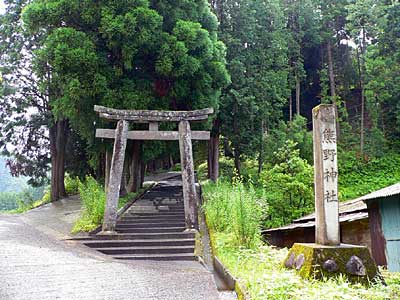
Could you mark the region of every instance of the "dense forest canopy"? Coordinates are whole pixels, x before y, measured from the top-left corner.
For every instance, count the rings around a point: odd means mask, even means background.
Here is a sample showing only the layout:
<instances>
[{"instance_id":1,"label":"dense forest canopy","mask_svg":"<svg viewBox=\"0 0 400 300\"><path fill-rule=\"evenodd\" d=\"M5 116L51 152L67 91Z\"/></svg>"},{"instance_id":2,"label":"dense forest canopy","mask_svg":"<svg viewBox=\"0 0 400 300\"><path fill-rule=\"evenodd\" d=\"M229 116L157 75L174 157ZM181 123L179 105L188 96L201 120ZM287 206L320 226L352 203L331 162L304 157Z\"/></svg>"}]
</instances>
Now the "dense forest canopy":
<instances>
[{"instance_id":1,"label":"dense forest canopy","mask_svg":"<svg viewBox=\"0 0 400 300\"><path fill-rule=\"evenodd\" d=\"M209 164L214 173L221 153L221 174L225 172L224 166L231 164L241 176L260 176L267 190L279 192L281 185L291 185L293 194L301 187L295 182L305 180L309 184L312 161L312 142L308 132L311 128L311 108L320 103L335 103L338 111L338 129L342 170L351 170L353 165L360 169L380 158L388 160L399 152L400 117L400 5L398 1L374 0L305 0L240 0L236 1L218 0L175 1L163 0L86 1L64 0L5 0L6 12L0 16L0 70L1 74L0 107L1 150L8 157L13 174L33 177L32 183L43 182L51 165L52 199L65 195L63 180L65 172L82 177L90 173L101 179L104 175L105 154L111 145L94 138L94 127L115 125L99 121L93 110L95 104L128 109L191 109L214 107L217 112L206 126L212 130L211 151L198 146L197 157L204 158L209 153ZM177 145L157 143L130 143L128 147L127 178L136 176L129 170L150 168L158 159L170 166L179 159ZM310 197L310 189L304 188L304 197ZM293 178L283 177L293 172Z\"/></svg>"}]
</instances>

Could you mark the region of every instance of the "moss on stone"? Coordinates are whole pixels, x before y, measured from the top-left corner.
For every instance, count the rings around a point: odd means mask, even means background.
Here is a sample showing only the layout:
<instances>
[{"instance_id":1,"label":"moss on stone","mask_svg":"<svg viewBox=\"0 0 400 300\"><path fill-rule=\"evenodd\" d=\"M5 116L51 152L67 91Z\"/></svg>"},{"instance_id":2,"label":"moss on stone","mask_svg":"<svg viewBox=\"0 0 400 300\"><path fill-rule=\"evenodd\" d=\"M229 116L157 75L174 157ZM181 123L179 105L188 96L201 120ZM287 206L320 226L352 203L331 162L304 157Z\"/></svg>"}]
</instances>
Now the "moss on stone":
<instances>
[{"instance_id":1,"label":"moss on stone","mask_svg":"<svg viewBox=\"0 0 400 300\"><path fill-rule=\"evenodd\" d=\"M354 283L358 282L367 285L379 276L377 267L371 257L369 250L363 246L347 245L343 244L339 246L325 246L314 244L308 244L296 243L289 252L284 264L287 267L295 269L301 277L308 279L318 279L335 277L341 274L347 277L349 281ZM348 272L346 265L353 256L359 258L365 268L365 275L355 275ZM328 259L335 262L337 266L336 271L328 271L323 266ZM300 265L302 259L300 255L304 255L304 262ZM295 258L292 265L293 258Z\"/></svg>"},{"instance_id":2,"label":"moss on stone","mask_svg":"<svg viewBox=\"0 0 400 300\"><path fill-rule=\"evenodd\" d=\"M202 240L202 236L200 232L196 232L195 237L195 248L194 255L197 257L201 257L204 251L204 246Z\"/></svg>"}]
</instances>

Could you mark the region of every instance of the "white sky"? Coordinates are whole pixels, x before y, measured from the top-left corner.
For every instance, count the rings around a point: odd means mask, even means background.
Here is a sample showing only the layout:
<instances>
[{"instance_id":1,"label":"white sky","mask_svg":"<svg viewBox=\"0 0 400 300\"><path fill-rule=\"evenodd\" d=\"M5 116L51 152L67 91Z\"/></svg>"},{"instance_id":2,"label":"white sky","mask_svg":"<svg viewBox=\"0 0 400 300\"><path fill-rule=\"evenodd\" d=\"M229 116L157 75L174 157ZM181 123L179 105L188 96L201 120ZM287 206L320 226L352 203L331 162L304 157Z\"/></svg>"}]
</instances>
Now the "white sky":
<instances>
[{"instance_id":1,"label":"white sky","mask_svg":"<svg viewBox=\"0 0 400 300\"><path fill-rule=\"evenodd\" d=\"M3 0L0 0L0 14L3 14L4 12L5 6Z\"/></svg>"}]
</instances>

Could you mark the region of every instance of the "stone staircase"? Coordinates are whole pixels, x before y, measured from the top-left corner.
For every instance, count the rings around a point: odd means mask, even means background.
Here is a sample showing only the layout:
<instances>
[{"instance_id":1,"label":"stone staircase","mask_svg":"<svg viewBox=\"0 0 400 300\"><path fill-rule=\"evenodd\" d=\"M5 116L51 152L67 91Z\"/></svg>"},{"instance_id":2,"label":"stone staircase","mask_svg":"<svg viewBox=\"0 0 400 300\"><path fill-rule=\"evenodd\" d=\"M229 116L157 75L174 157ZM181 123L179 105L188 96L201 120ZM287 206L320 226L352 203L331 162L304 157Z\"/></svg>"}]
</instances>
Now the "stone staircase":
<instances>
[{"instance_id":1,"label":"stone staircase","mask_svg":"<svg viewBox=\"0 0 400 300\"><path fill-rule=\"evenodd\" d=\"M115 235L101 235L97 234L86 240L82 240L82 243L103 253L111 256L117 259L130 260L194 260L195 236L193 232L185 232L185 220L182 190L182 184L180 179L173 178L159 183L131 206L118 220Z\"/></svg>"}]
</instances>

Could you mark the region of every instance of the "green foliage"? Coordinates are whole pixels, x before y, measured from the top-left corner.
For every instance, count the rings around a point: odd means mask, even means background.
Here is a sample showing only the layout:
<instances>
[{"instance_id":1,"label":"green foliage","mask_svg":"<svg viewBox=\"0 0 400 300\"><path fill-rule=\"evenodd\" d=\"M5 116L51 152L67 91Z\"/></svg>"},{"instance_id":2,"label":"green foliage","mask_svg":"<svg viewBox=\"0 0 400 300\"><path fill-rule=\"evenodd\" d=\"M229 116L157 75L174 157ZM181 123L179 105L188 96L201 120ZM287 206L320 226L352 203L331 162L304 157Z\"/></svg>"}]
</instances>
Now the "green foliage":
<instances>
[{"instance_id":1,"label":"green foliage","mask_svg":"<svg viewBox=\"0 0 400 300\"><path fill-rule=\"evenodd\" d=\"M33 187L26 185L26 180L21 178L19 180L25 184L18 187L19 192L0 192L0 211L8 211L12 213L22 213L26 211L49 202L49 200L46 196L46 192L43 186L41 187ZM13 180L11 180L11 188L13 188L12 185Z\"/></svg>"},{"instance_id":2,"label":"green foliage","mask_svg":"<svg viewBox=\"0 0 400 300\"><path fill-rule=\"evenodd\" d=\"M8 167L7 166L7 158L3 157L0 157L0 192L13 192L18 193L29 187L27 183L29 179L29 178L22 176L16 177L12 176Z\"/></svg>"},{"instance_id":3,"label":"green foliage","mask_svg":"<svg viewBox=\"0 0 400 300\"><path fill-rule=\"evenodd\" d=\"M77 220L72 230L72 233L76 233L80 231L90 231L94 229L102 223L104 214L105 206L106 195L103 187L91 176L87 176L85 181L78 184L79 195L81 200L83 209L81 217Z\"/></svg>"},{"instance_id":4,"label":"green foliage","mask_svg":"<svg viewBox=\"0 0 400 300\"><path fill-rule=\"evenodd\" d=\"M22 192L15 195L15 200L17 204L17 207L9 212L12 213L23 213L27 211L43 205L49 203L50 203L50 189L45 190L44 187L35 188L31 187L26 189Z\"/></svg>"},{"instance_id":5,"label":"green foliage","mask_svg":"<svg viewBox=\"0 0 400 300\"><path fill-rule=\"evenodd\" d=\"M230 81L225 66L225 46L216 38L217 22L205 0L181 3L166 1L139 1L133 0L117 2L106 0L95 3L88 1L70 1L56 0L49 2L41 0L34 0L23 10L23 18L30 37L46 31L46 37L34 53L34 70L42 90L49 90L51 111L56 119L68 119L70 125L88 144L87 150L94 156L99 155L98 146L93 139L93 128L96 117L92 105L97 104L123 109L164 109L185 110L208 107L218 107L218 99L221 89ZM158 147L151 147L147 152L157 152Z\"/></svg>"},{"instance_id":6,"label":"green foliage","mask_svg":"<svg viewBox=\"0 0 400 300\"><path fill-rule=\"evenodd\" d=\"M122 208L123 207L132 200L144 190L146 188L142 188L142 189L135 193L135 192L128 193L128 194L122 197L120 197L118 204L118 208Z\"/></svg>"},{"instance_id":7,"label":"green foliage","mask_svg":"<svg viewBox=\"0 0 400 300\"><path fill-rule=\"evenodd\" d=\"M254 248L260 241L260 222L262 215L262 209L265 204L263 200L258 197L254 188L251 184L246 188L243 183L237 179L232 183L219 180L216 184L208 182L203 186L204 196L206 200L204 206L208 224L213 231L231 233L237 246L242 246L248 248Z\"/></svg>"},{"instance_id":8,"label":"green foliage","mask_svg":"<svg viewBox=\"0 0 400 300\"><path fill-rule=\"evenodd\" d=\"M220 156L219 161L219 171L220 177L229 180L233 179L234 175L234 171L235 169L233 160L224 156ZM197 172L199 180L203 180L207 179L208 166L206 161L205 163L200 164L197 169Z\"/></svg>"},{"instance_id":9,"label":"green foliage","mask_svg":"<svg viewBox=\"0 0 400 300\"><path fill-rule=\"evenodd\" d=\"M354 199L390 185L396 183L400 182L400 154L391 152L380 158L371 158L370 160L366 161L357 157L357 153L351 152L339 153L339 192L340 200Z\"/></svg>"},{"instance_id":10,"label":"green foliage","mask_svg":"<svg viewBox=\"0 0 400 300\"><path fill-rule=\"evenodd\" d=\"M313 211L313 168L303 159L299 156L300 151L296 148L297 144L289 140L284 146L274 153L274 164L272 168L262 172L260 179L265 189L265 194L268 204L268 212L263 225L268 228L276 227L290 223L295 219Z\"/></svg>"},{"instance_id":11,"label":"green foliage","mask_svg":"<svg viewBox=\"0 0 400 300\"><path fill-rule=\"evenodd\" d=\"M50 203L51 201L51 194L49 186L45 191L42 198L40 199L44 202L42 203Z\"/></svg>"},{"instance_id":12,"label":"green foliage","mask_svg":"<svg viewBox=\"0 0 400 300\"><path fill-rule=\"evenodd\" d=\"M291 140L297 144L296 147L299 151L300 157L306 160L311 164L313 163L313 156L312 152L313 147L312 142L312 133L308 130L307 125L307 119L301 116L296 115L292 122L280 122L279 126L272 130L265 140L265 160L268 162L273 164L274 155L271 155L271 153L277 152L279 148L284 147L288 140Z\"/></svg>"},{"instance_id":13,"label":"green foliage","mask_svg":"<svg viewBox=\"0 0 400 300\"><path fill-rule=\"evenodd\" d=\"M106 194L103 186L96 181L93 177L87 176L84 182L80 182L76 177L73 182L78 185L79 196L82 204L82 213L78 220L76 221L71 233L86 232L93 230L101 224L103 220L106 200ZM129 193L119 199L118 208L119 209L123 207L135 198L149 186L145 186L136 193Z\"/></svg>"},{"instance_id":14,"label":"green foliage","mask_svg":"<svg viewBox=\"0 0 400 300\"><path fill-rule=\"evenodd\" d=\"M182 164L178 163L176 164L172 167L171 171L175 171L173 172L177 171L177 172L181 171L181 165Z\"/></svg>"},{"instance_id":15,"label":"green foliage","mask_svg":"<svg viewBox=\"0 0 400 300\"><path fill-rule=\"evenodd\" d=\"M372 285L368 288L360 284L352 284L341 277L335 279L323 280L319 281L315 280L307 280L303 279L292 270L282 268L282 263L288 252L287 248L278 250L268 246L262 246L255 249L250 249L238 248L233 241L231 235L224 233L214 233L213 240L215 241L214 246L218 257L228 269L234 277L238 278L239 282L244 285L248 292L251 299L258 300L272 299L281 300L301 300L305 299L309 300L332 299L375 300L398 299L400 296L400 275L397 273L391 273L381 270L387 285L383 285L378 283Z\"/></svg>"},{"instance_id":16,"label":"green foliage","mask_svg":"<svg viewBox=\"0 0 400 300\"><path fill-rule=\"evenodd\" d=\"M286 85L288 73L287 69L288 49L285 28L286 21L284 17L282 1L267 1L251 0L229 1L215 1L215 9L221 22L220 29L220 35L227 48L228 69L231 76L231 84L222 92L220 115L223 135L230 141L237 160L243 155L251 156L260 150L263 136L267 128L271 128L281 116L281 111L289 92Z\"/></svg>"},{"instance_id":17,"label":"green foliage","mask_svg":"<svg viewBox=\"0 0 400 300\"><path fill-rule=\"evenodd\" d=\"M68 174L65 178L65 189L67 194L70 195L74 195L78 193L79 192L79 188L80 180L78 177L72 177L69 175Z\"/></svg>"},{"instance_id":18,"label":"green foliage","mask_svg":"<svg viewBox=\"0 0 400 300\"><path fill-rule=\"evenodd\" d=\"M0 211L8 211L16 209L18 207L18 203L20 196L20 194L19 193L11 192L1 192L0 195Z\"/></svg>"}]
</instances>

